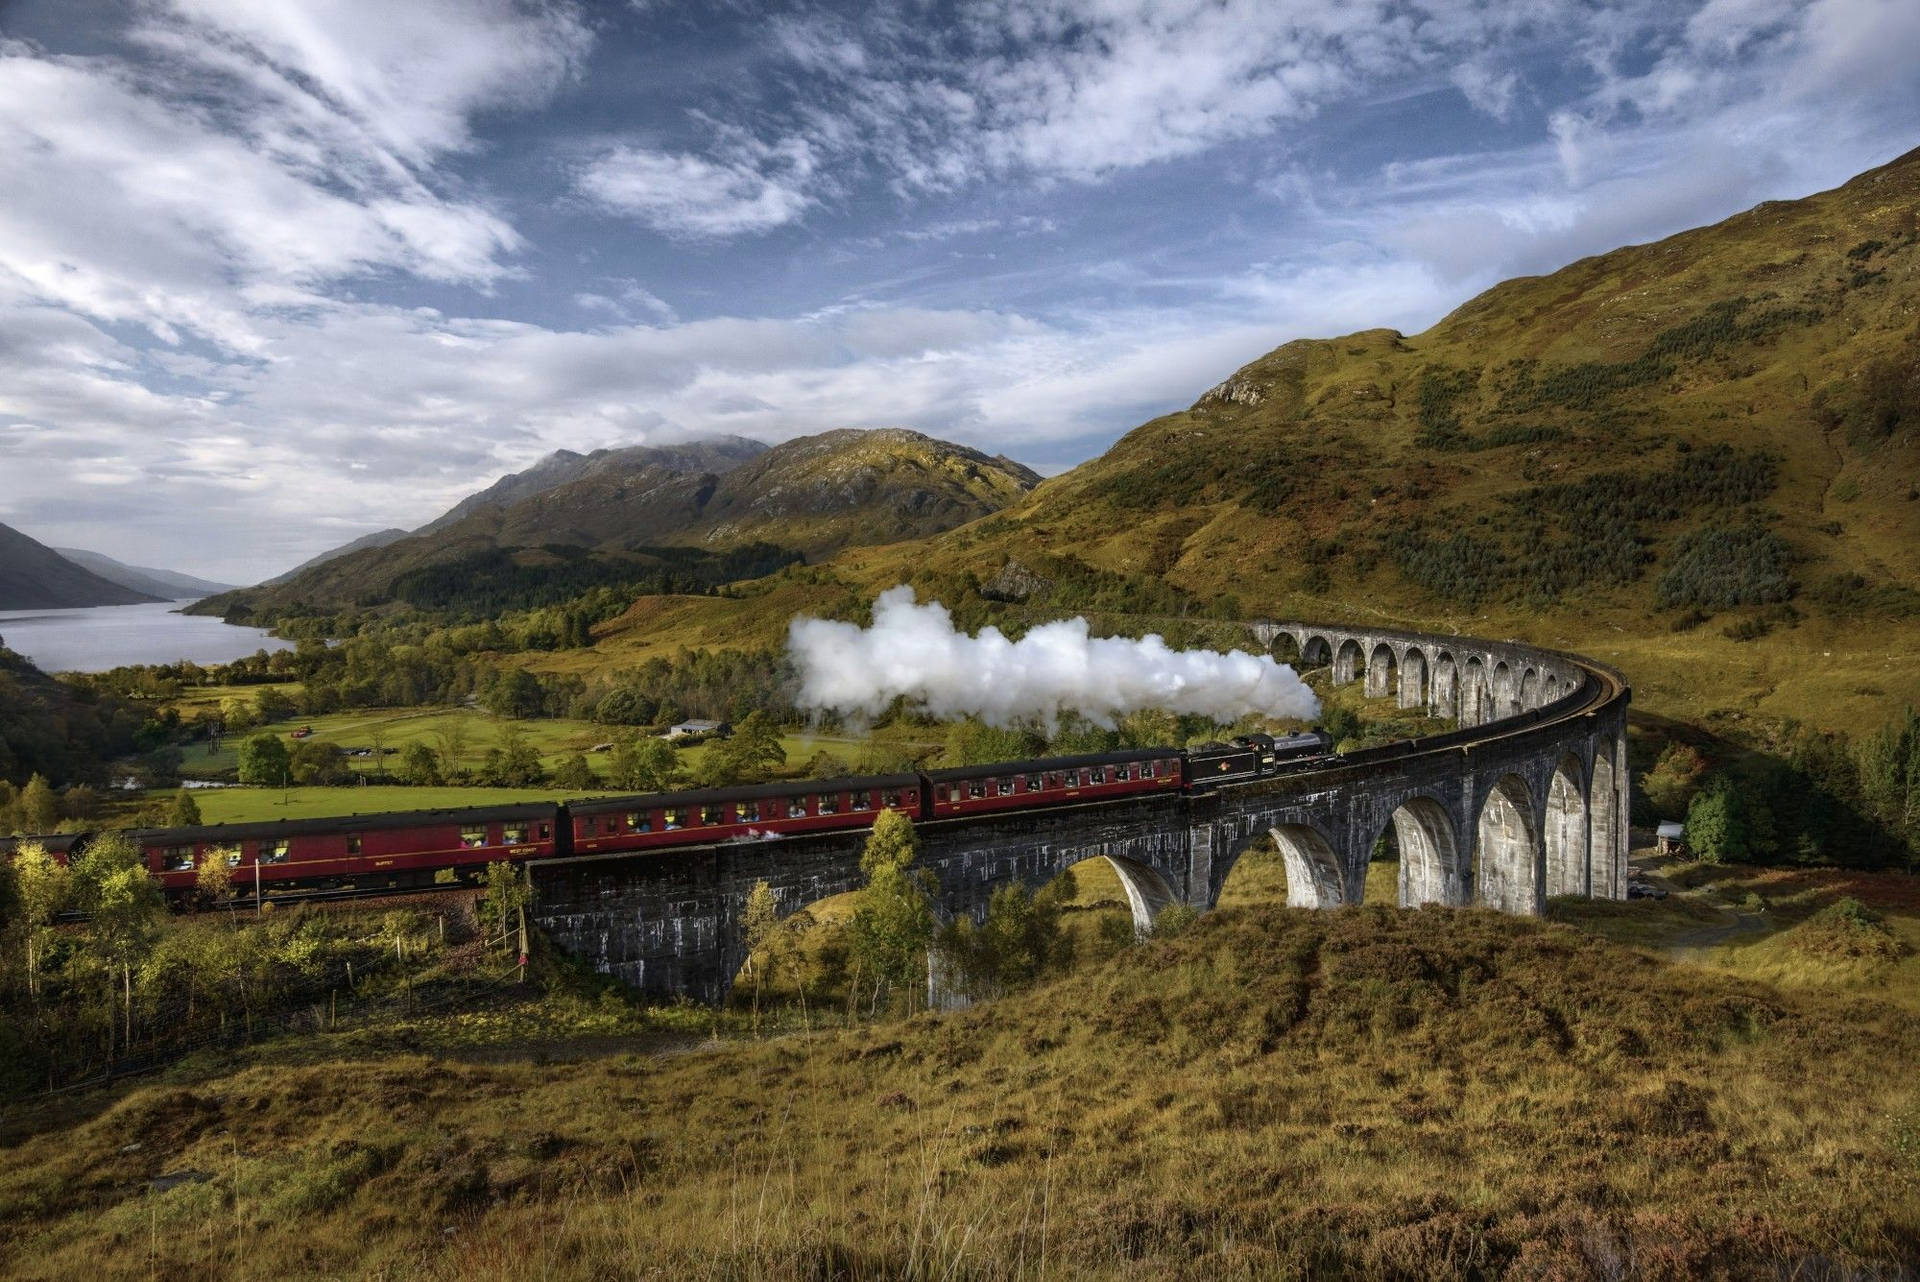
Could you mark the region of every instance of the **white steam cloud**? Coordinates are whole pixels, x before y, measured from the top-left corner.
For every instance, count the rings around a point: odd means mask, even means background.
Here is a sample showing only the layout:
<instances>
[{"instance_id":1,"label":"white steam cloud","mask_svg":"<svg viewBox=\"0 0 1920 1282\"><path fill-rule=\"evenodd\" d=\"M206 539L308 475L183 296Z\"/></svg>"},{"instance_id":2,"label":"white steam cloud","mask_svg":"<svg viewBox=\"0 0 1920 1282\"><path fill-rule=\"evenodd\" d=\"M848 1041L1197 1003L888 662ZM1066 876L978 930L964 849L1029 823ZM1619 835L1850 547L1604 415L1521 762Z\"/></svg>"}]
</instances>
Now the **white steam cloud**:
<instances>
[{"instance_id":1,"label":"white steam cloud","mask_svg":"<svg viewBox=\"0 0 1920 1282\"><path fill-rule=\"evenodd\" d=\"M812 709L876 717L898 696L939 717L973 716L998 727L1036 721L1052 726L1063 713L1074 712L1107 729L1122 715L1145 708L1200 714L1225 724L1252 713L1275 718L1311 719L1319 713L1319 701L1292 669L1266 656L1237 651L1173 650L1156 634L1141 639L1093 638L1083 617L1041 625L1014 642L990 626L974 637L956 630L944 605L916 605L912 587L901 585L882 593L874 602L872 627L801 617L789 625L789 650L800 677L799 704Z\"/></svg>"}]
</instances>

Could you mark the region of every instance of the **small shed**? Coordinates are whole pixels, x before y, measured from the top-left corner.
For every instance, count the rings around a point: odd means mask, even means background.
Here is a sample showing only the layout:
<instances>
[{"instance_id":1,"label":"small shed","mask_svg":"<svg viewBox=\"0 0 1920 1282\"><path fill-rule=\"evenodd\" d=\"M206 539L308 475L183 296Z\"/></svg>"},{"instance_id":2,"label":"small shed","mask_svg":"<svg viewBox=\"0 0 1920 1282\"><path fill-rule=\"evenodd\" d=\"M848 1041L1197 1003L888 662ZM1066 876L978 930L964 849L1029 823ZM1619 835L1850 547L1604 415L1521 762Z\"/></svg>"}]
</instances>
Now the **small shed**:
<instances>
[{"instance_id":1,"label":"small shed","mask_svg":"<svg viewBox=\"0 0 1920 1282\"><path fill-rule=\"evenodd\" d=\"M729 730L725 722L695 719L681 722L670 727L666 733L666 738L673 739L698 735L723 734Z\"/></svg>"},{"instance_id":2,"label":"small shed","mask_svg":"<svg viewBox=\"0 0 1920 1282\"><path fill-rule=\"evenodd\" d=\"M1685 853L1685 830L1683 822L1665 821L1658 824L1656 831L1657 850L1659 854L1668 855Z\"/></svg>"}]
</instances>

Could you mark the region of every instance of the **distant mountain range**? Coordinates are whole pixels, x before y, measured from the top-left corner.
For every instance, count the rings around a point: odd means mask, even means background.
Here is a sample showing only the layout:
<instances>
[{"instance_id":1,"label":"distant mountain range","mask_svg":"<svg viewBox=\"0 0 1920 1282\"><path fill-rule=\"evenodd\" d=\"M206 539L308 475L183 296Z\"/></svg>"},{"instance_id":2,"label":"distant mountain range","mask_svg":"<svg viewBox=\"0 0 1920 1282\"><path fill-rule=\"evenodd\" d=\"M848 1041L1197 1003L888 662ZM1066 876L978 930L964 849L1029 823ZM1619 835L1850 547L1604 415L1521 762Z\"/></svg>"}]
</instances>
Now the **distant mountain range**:
<instances>
[{"instance_id":1,"label":"distant mountain range","mask_svg":"<svg viewBox=\"0 0 1920 1282\"><path fill-rule=\"evenodd\" d=\"M131 590L167 600L195 599L220 592L232 590L236 585L219 583L167 570L125 564L105 555L81 549L54 548L60 555L101 577Z\"/></svg>"},{"instance_id":2,"label":"distant mountain range","mask_svg":"<svg viewBox=\"0 0 1920 1282\"><path fill-rule=\"evenodd\" d=\"M661 558L658 549L686 548L709 554L764 544L815 559L846 547L880 544L937 533L994 512L1022 498L1041 478L1020 464L902 429L845 429L774 445L733 437L675 446L555 453L525 471L505 476L408 536L388 530L325 556L270 582L203 602L198 610L231 616L290 608L331 609L408 600L426 583L435 601L445 601L451 581L469 573L499 577L517 565L527 579L540 566L565 561L570 583L595 580L581 562L597 564L601 582L659 572L685 558Z\"/></svg>"},{"instance_id":3,"label":"distant mountain range","mask_svg":"<svg viewBox=\"0 0 1920 1282\"><path fill-rule=\"evenodd\" d=\"M123 605L172 599L155 592L134 588L87 567L9 526L0 525L0 610L80 608L107 605Z\"/></svg>"}]
</instances>

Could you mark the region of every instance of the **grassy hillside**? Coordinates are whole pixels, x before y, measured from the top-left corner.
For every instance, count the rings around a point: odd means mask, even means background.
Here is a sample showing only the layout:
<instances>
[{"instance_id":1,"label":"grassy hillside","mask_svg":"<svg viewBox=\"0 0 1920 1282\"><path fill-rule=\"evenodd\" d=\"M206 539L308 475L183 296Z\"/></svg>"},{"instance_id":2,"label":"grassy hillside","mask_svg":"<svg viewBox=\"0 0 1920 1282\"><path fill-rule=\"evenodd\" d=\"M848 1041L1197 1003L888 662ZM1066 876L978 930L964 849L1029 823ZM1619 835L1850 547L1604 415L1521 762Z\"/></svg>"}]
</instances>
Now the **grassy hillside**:
<instances>
[{"instance_id":1,"label":"grassy hillside","mask_svg":"<svg viewBox=\"0 0 1920 1282\"><path fill-rule=\"evenodd\" d=\"M1797 993L1668 963L1566 927L1479 913L1364 908L1319 913L1235 908L1027 994L958 1013L657 1054L590 1037L523 1055L420 1033L316 1038L227 1063L180 1067L167 1080L15 1113L0 1158L0 1256L12 1277L347 1274L434 1277L1156 1277L1825 1276L1913 1259L1920 1250L1920 1107L1901 1068L1920 1048L1911 1014L1873 1000Z\"/></svg>"},{"instance_id":2,"label":"grassy hillside","mask_svg":"<svg viewBox=\"0 0 1920 1282\"><path fill-rule=\"evenodd\" d=\"M765 573L790 560L827 555L841 548L926 536L1001 509L1024 496L1039 478L1021 465L903 430L840 430L768 448L727 452L636 450L581 456L503 480L412 537L338 556L285 580L206 600L194 610L237 618L398 604L479 614L551 604L597 586L644 584L648 592L701 588ZM719 458L725 469L688 470Z\"/></svg>"}]
</instances>

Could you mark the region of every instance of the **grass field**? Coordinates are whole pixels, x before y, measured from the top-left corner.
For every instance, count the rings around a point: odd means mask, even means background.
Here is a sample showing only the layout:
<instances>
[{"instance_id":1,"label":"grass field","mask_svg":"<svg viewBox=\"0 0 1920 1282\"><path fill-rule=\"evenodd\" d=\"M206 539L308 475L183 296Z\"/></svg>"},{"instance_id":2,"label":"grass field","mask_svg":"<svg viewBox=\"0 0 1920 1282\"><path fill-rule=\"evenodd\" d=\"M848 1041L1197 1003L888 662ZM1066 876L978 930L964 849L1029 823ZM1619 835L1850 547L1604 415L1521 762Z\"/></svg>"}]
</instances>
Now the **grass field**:
<instances>
[{"instance_id":1,"label":"grass field","mask_svg":"<svg viewBox=\"0 0 1920 1282\"><path fill-rule=\"evenodd\" d=\"M1754 883L1788 916L1840 891L1865 893L1907 932L1920 914L1897 882L1728 870L1665 902L1616 905L1583 927L1448 910L1285 910L1270 900L1273 870L1254 862L1240 879L1241 899L1173 939L1124 948L1030 992L963 1011L755 1039L704 1040L696 1019L677 1040L575 1005L582 1033L508 1012L417 1019L395 1027L289 1041L173 1069L160 1079L11 1112L0 1152L0 1268L12 1277L796 1278L1102 1279L1883 1276L1920 1252L1920 1103L1906 1067L1920 1052L1911 1009L1848 990L1751 980L1652 954L1645 943L1665 931L1682 948L1705 896L1742 904ZM1090 864L1080 872L1083 898L1107 892ZM1598 930L1637 934L1642 947L1608 942Z\"/></svg>"}]
</instances>

